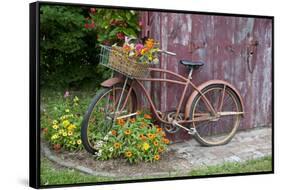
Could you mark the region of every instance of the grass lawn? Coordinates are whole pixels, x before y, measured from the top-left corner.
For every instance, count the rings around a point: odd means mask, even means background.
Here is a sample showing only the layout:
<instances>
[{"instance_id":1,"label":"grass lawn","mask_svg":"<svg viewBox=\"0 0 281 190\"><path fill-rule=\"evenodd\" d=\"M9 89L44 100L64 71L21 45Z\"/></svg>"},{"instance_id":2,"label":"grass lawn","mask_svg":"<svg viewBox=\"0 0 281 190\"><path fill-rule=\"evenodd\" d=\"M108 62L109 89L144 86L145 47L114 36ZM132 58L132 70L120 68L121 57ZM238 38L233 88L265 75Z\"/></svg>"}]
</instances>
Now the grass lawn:
<instances>
[{"instance_id":1,"label":"grass lawn","mask_svg":"<svg viewBox=\"0 0 281 190\"><path fill-rule=\"evenodd\" d=\"M66 184L81 183L85 183L89 182L89 183L105 181L113 181L115 178L104 177L100 177L88 175L75 170L59 167L54 164L45 158L41 159L41 185L53 185ZM251 160L241 163L225 163L220 165L212 166L208 166L195 169L188 173L187 176L201 176L219 174L227 174L244 173L253 172L272 171L272 156L268 156L259 159ZM175 177L177 176L172 176Z\"/></svg>"},{"instance_id":2,"label":"grass lawn","mask_svg":"<svg viewBox=\"0 0 281 190\"><path fill-rule=\"evenodd\" d=\"M267 156L259 159L251 160L242 163L232 162L225 163L221 165L211 166L207 166L195 169L188 173L188 176L202 176L206 175L223 174L245 173L252 172L256 172L271 171L272 169L272 158L271 156Z\"/></svg>"},{"instance_id":3,"label":"grass lawn","mask_svg":"<svg viewBox=\"0 0 281 190\"><path fill-rule=\"evenodd\" d=\"M45 158L41 159L41 185L55 185L64 184L85 183L89 183L105 181L111 181L114 179L107 177L99 177L88 175L85 174L80 172L73 169L70 169L59 167L54 164Z\"/></svg>"}]
</instances>

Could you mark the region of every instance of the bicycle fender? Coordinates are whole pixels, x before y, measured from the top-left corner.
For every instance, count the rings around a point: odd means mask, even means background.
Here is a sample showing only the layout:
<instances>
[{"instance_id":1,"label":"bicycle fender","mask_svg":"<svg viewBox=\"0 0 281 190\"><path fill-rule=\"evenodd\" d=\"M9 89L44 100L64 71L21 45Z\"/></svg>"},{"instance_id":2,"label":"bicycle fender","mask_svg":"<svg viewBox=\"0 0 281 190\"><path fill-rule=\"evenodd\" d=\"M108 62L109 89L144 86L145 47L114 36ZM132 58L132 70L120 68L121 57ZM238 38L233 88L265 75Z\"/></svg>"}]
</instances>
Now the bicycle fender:
<instances>
[{"instance_id":1,"label":"bicycle fender","mask_svg":"<svg viewBox=\"0 0 281 190\"><path fill-rule=\"evenodd\" d=\"M242 106L242 112L244 112L244 104L241 96L234 86L227 82L222 80L212 80L205 82L201 84L197 87L197 90L194 90L190 96L187 102L185 109L185 119L187 119L189 117L190 111L192 104L193 101L198 94L206 87L213 84L220 84L225 85L231 89L237 96L238 97L240 102ZM241 115L244 116L244 115L245 114Z\"/></svg>"},{"instance_id":2,"label":"bicycle fender","mask_svg":"<svg viewBox=\"0 0 281 190\"><path fill-rule=\"evenodd\" d=\"M118 77L114 77L109 79L108 79L102 82L100 85L103 87L109 88L119 83L123 83L124 81L122 78Z\"/></svg>"}]
</instances>

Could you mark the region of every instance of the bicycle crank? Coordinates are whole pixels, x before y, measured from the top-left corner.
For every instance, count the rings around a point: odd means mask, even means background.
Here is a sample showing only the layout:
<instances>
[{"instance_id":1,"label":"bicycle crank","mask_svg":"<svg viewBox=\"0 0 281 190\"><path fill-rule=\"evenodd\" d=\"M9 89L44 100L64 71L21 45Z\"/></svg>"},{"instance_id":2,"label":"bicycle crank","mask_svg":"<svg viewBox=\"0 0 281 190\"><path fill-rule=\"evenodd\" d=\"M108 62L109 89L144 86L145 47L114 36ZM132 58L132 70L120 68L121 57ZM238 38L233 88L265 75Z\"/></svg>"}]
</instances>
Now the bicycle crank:
<instances>
[{"instance_id":1,"label":"bicycle crank","mask_svg":"<svg viewBox=\"0 0 281 190\"><path fill-rule=\"evenodd\" d=\"M181 128L187 131L189 133L187 134L194 135L197 133L197 132L195 128L187 128L178 123L176 120L173 120L172 123L173 126L176 126Z\"/></svg>"}]
</instances>

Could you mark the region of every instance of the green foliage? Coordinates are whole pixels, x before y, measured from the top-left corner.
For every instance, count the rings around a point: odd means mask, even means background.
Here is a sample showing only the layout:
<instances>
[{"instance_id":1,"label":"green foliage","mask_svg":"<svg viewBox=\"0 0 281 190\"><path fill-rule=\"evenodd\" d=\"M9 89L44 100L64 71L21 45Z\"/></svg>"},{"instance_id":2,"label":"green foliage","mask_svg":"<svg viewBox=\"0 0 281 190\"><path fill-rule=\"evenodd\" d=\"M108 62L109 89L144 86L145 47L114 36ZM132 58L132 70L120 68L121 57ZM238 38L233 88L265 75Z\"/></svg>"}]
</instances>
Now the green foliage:
<instances>
[{"instance_id":1,"label":"green foliage","mask_svg":"<svg viewBox=\"0 0 281 190\"><path fill-rule=\"evenodd\" d=\"M53 6L43 5L40 9L40 77L41 85L48 87L64 87L68 88L74 86L80 86L83 82L92 81L96 85L102 80L104 79L105 72L104 68L97 68L99 50L96 46L96 31L90 31L84 27L85 17L89 16L88 9L83 9L79 7L63 6Z\"/></svg>"},{"instance_id":2,"label":"green foliage","mask_svg":"<svg viewBox=\"0 0 281 190\"><path fill-rule=\"evenodd\" d=\"M95 24L94 31L96 31L98 35L97 39L99 43L107 44L108 45L116 43L121 46L124 42L124 37L127 36L133 37L137 37L140 30L140 28L138 22L138 16L136 11L130 10L107 9L102 9L98 8L96 9L92 9L91 14L91 19Z\"/></svg>"},{"instance_id":3,"label":"green foliage","mask_svg":"<svg viewBox=\"0 0 281 190\"><path fill-rule=\"evenodd\" d=\"M160 160L160 156L167 148L167 144L169 144L169 140L165 138L165 134L160 127L153 124L151 120L151 116L147 114L142 114L134 118L130 119L126 121L122 119L118 120L106 136L98 140L96 146L98 150L96 154L98 159L105 160L113 158L121 157L125 158L128 162L132 163L136 163L142 161L151 162Z\"/></svg>"},{"instance_id":4,"label":"green foliage","mask_svg":"<svg viewBox=\"0 0 281 190\"><path fill-rule=\"evenodd\" d=\"M43 122L42 129L44 137L52 146L55 151L59 151L62 149L68 150L70 151L79 150L83 148L81 139L80 128L81 123L83 118L81 113L83 113L79 104L79 99L76 95L74 98L69 97L69 92L66 92L64 100L61 104L57 104L54 108L54 117L49 117L47 121Z\"/></svg>"}]
</instances>

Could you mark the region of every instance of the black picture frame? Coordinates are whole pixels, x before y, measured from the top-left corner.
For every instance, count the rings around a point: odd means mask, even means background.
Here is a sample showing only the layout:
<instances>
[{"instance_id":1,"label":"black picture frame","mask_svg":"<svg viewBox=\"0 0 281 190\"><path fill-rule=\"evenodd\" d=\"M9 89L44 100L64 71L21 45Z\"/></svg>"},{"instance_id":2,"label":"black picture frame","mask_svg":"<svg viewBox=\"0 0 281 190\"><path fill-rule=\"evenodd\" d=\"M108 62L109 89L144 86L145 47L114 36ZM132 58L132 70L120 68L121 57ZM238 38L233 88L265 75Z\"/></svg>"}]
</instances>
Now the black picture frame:
<instances>
[{"instance_id":1,"label":"black picture frame","mask_svg":"<svg viewBox=\"0 0 281 190\"><path fill-rule=\"evenodd\" d=\"M46 188L59 187L82 186L106 184L134 183L137 182L158 181L167 180L177 180L199 178L224 177L229 176L257 175L260 174L270 174L274 173L274 17L272 16L257 15L237 14L210 12L201 12L181 10L155 9L136 7L130 7L110 6L86 4L56 2L45 2L37 1L39 2L30 3L29 21L30 41L29 40L30 48L30 53L29 57L30 61L29 69L30 73L29 84L30 87L29 92L29 102L30 100L29 109L29 149L29 185L34 188ZM153 11L175 13L197 14L202 15L232 16L235 17L249 17L270 19L272 23L272 50L271 54L272 66L272 116L272 135L271 133L272 141L272 170L263 172L240 173L236 174L224 174L203 176L185 177L187 176L182 177L147 179L129 180L117 181L104 182L88 183L70 184L56 185L40 185L40 144L41 140L40 129L40 68L39 70L40 61L40 5L61 5L78 7L81 6L85 7L110 8L145 11Z\"/></svg>"}]
</instances>

